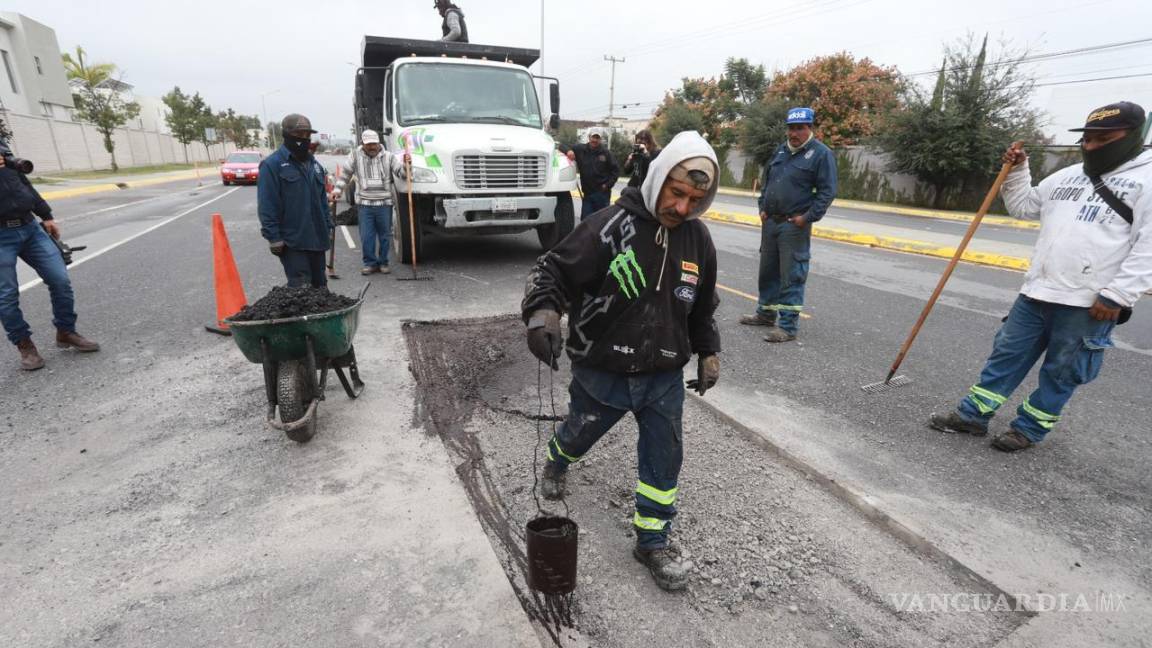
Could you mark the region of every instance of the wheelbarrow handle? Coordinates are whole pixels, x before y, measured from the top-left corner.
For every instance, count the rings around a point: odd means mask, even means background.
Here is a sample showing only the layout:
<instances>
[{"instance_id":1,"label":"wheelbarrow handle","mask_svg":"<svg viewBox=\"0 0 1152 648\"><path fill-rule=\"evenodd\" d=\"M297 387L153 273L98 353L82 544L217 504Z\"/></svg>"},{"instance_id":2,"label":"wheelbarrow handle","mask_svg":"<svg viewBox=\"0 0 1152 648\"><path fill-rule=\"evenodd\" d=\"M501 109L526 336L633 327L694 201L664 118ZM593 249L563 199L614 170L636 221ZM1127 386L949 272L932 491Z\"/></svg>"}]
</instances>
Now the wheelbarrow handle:
<instances>
[{"instance_id":1,"label":"wheelbarrow handle","mask_svg":"<svg viewBox=\"0 0 1152 648\"><path fill-rule=\"evenodd\" d=\"M371 285L368 281L363 286L358 295L357 301L362 301L364 298Z\"/></svg>"}]
</instances>

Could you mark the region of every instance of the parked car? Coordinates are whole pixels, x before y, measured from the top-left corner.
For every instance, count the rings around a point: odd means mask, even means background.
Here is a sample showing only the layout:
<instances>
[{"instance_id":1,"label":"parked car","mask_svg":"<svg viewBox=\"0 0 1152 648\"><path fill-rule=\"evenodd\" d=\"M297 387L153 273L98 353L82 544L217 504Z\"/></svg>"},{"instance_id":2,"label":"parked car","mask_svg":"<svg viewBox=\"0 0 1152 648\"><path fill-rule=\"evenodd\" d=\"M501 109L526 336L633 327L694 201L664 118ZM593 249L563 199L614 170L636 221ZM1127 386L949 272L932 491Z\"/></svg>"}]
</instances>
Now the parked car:
<instances>
[{"instance_id":1,"label":"parked car","mask_svg":"<svg viewBox=\"0 0 1152 648\"><path fill-rule=\"evenodd\" d=\"M223 162L221 168L221 178L224 185L245 183L256 184L258 177L258 170L262 157L259 152L249 151L237 151L230 154Z\"/></svg>"}]
</instances>

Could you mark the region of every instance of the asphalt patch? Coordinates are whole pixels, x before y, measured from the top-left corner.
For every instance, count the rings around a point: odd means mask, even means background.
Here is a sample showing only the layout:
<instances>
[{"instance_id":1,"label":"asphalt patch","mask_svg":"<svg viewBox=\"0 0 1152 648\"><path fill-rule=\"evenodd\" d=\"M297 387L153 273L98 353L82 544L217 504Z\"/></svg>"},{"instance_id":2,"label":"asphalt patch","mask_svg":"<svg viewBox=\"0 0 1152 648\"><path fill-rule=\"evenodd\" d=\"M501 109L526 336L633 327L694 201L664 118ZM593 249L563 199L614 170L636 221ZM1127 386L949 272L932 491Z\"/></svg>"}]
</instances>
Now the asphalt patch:
<instances>
[{"instance_id":1,"label":"asphalt patch","mask_svg":"<svg viewBox=\"0 0 1152 648\"><path fill-rule=\"evenodd\" d=\"M288 318L327 313L347 308L355 304L356 300L330 291L325 288L277 286L255 303L244 307L240 312L231 318L234 321L257 321Z\"/></svg>"},{"instance_id":2,"label":"asphalt patch","mask_svg":"<svg viewBox=\"0 0 1152 648\"><path fill-rule=\"evenodd\" d=\"M634 538L631 526L636 469L636 425L627 416L570 472L568 500L538 507L537 474L543 464L543 446L567 408L568 373L544 371L524 348L523 325L515 315L507 317L404 325L413 372L420 387L418 415L429 432L440 435L477 514L526 612L555 645L613 647L644 645L760 646L768 636L773 646L994 646L1030 617L1024 613L981 610L902 610L899 606L958 594L996 599L1000 593L946 563L915 551L828 491L690 398L684 407L685 455L673 541L693 570L685 593L662 592L630 554ZM525 524L542 513L569 517L580 525L578 586L561 611L526 585Z\"/></svg>"}]
</instances>

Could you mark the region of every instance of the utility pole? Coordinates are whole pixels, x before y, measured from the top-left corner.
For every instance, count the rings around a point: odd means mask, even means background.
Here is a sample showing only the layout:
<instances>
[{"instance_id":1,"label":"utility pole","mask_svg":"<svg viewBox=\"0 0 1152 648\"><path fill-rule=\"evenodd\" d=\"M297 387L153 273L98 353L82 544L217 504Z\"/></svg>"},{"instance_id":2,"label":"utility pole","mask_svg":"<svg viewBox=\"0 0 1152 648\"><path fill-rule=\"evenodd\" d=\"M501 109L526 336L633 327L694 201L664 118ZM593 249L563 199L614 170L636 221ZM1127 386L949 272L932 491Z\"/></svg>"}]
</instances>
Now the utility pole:
<instances>
[{"instance_id":1,"label":"utility pole","mask_svg":"<svg viewBox=\"0 0 1152 648\"><path fill-rule=\"evenodd\" d=\"M614 115L614 97L615 71L616 63L623 63L627 60L623 57L617 59L615 56L605 55L604 60L611 62L610 100L608 118L609 133L608 144L611 148L613 134L615 129L612 122Z\"/></svg>"}]
</instances>

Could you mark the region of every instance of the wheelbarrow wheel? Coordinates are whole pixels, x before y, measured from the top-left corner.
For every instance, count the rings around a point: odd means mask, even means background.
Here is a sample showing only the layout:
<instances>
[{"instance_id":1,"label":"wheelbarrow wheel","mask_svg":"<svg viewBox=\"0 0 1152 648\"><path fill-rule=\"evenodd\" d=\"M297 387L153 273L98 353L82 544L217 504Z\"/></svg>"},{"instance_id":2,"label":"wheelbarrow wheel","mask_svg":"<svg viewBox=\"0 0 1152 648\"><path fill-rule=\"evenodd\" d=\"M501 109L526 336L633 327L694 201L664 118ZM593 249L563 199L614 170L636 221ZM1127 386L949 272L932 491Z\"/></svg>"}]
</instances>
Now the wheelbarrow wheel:
<instances>
[{"instance_id":1,"label":"wheelbarrow wheel","mask_svg":"<svg viewBox=\"0 0 1152 648\"><path fill-rule=\"evenodd\" d=\"M287 424L298 421L304 417L313 399L306 366L303 361L291 360L280 363L278 375L277 396L281 423ZM310 420L300 428L285 432L289 439L299 443L305 443L311 440L316 430L316 414L314 413Z\"/></svg>"}]
</instances>

